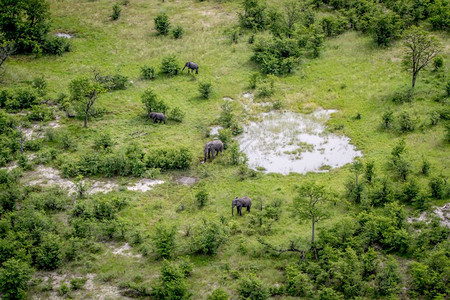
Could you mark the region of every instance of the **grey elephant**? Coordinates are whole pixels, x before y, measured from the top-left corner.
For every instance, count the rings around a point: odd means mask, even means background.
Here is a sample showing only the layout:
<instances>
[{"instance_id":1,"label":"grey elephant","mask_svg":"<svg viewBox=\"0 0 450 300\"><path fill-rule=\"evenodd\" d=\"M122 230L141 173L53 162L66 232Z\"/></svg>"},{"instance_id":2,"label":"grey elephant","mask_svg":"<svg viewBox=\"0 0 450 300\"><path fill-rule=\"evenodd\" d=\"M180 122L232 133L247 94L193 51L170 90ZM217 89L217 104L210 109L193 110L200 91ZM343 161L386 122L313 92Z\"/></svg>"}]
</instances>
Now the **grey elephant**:
<instances>
[{"instance_id":1,"label":"grey elephant","mask_svg":"<svg viewBox=\"0 0 450 300\"><path fill-rule=\"evenodd\" d=\"M237 213L241 216L242 216L242 207L246 207L248 212L250 212L251 207L252 203L251 199L247 196L240 198L236 197L236 198L232 200L232 217L233 215L235 205L237 209Z\"/></svg>"},{"instance_id":2,"label":"grey elephant","mask_svg":"<svg viewBox=\"0 0 450 300\"><path fill-rule=\"evenodd\" d=\"M198 70L199 68L198 64L191 62L186 62L184 68L183 66L182 72L187 66L188 70L188 72L189 74L191 70L194 71L195 69L196 73L197 74L198 74Z\"/></svg>"},{"instance_id":3,"label":"grey elephant","mask_svg":"<svg viewBox=\"0 0 450 300\"><path fill-rule=\"evenodd\" d=\"M155 112L151 112L149 115L149 118L153 119L155 124L158 120L160 124L161 123L164 122L165 125L166 121L166 118L164 114L162 113Z\"/></svg>"},{"instance_id":4,"label":"grey elephant","mask_svg":"<svg viewBox=\"0 0 450 300\"><path fill-rule=\"evenodd\" d=\"M215 140L206 143L204 149L204 158L203 162L206 162L207 158L211 158L211 154L212 155L212 159L214 159L214 156L217 155L224 150L224 146L221 140Z\"/></svg>"}]
</instances>

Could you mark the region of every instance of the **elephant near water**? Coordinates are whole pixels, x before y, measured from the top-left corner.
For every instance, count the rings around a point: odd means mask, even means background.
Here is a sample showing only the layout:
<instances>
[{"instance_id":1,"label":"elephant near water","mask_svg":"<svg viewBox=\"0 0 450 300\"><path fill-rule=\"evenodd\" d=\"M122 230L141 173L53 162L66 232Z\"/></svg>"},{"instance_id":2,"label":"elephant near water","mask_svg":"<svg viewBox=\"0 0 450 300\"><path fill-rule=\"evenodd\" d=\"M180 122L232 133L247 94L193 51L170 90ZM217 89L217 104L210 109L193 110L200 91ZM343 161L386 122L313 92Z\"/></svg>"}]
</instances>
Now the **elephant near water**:
<instances>
[{"instance_id":1,"label":"elephant near water","mask_svg":"<svg viewBox=\"0 0 450 300\"><path fill-rule=\"evenodd\" d=\"M217 155L224 150L224 146L221 140L215 140L206 143L204 149L204 158L203 162L206 162L207 158L211 158L211 154L212 155L212 159L214 159L214 156Z\"/></svg>"},{"instance_id":2,"label":"elephant near water","mask_svg":"<svg viewBox=\"0 0 450 300\"><path fill-rule=\"evenodd\" d=\"M236 197L236 198L232 200L232 217L234 212L234 209L235 205L237 209L237 213L241 216L242 216L242 207L246 207L247 208L247 212L250 212L250 210L252 203L251 199L247 196L240 198Z\"/></svg>"},{"instance_id":3,"label":"elephant near water","mask_svg":"<svg viewBox=\"0 0 450 300\"><path fill-rule=\"evenodd\" d=\"M195 69L196 73L197 74L198 74L198 70L199 68L198 64L191 62L186 62L184 68L183 66L182 72L187 66L188 70L188 72L189 74L191 70L194 71Z\"/></svg>"},{"instance_id":4,"label":"elephant near water","mask_svg":"<svg viewBox=\"0 0 450 300\"><path fill-rule=\"evenodd\" d=\"M149 118L153 119L153 120L155 124L158 120L159 122L160 123L164 122L165 125L166 121L166 118L164 114L162 113L155 112L152 112L149 114Z\"/></svg>"}]
</instances>

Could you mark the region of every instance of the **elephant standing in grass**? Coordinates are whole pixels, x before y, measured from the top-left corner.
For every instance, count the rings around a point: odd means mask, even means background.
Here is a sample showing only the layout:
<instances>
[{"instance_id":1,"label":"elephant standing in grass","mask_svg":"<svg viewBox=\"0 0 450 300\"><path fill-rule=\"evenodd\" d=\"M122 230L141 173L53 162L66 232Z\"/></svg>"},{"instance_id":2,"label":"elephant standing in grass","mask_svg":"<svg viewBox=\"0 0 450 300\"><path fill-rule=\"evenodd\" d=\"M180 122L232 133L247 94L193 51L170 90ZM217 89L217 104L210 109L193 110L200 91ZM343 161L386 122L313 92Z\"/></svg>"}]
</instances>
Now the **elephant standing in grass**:
<instances>
[{"instance_id":1,"label":"elephant standing in grass","mask_svg":"<svg viewBox=\"0 0 450 300\"><path fill-rule=\"evenodd\" d=\"M234 212L234 209L235 205L237 209L237 213L241 216L242 216L242 207L247 207L247 211L250 212L250 210L252 203L251 199L249 197L245 196L246 197L240 198L236 197L232 202L232 217Z\"/></svg>"},{"instance_id":2,"label":"elephant standing in grass","mask_svg":"<svg viewBox=\"0 0 450 300\"><path fill-rule=\"evenodd\" d=\"M152 112L149 114L149 118L153 119L155 124L158 120L160 122L158 123L164 122L165 125L166 121L166 118L164 114L162 113Z\"/></svg>"},{"instance_id":3,"label":"elephant standing in grass","mask_svg":"<svg viewBox=\"0 0 450 300\"><path fill-rule=\"evenodd\" d=\"M198 73L199 66L195 63L191 62L186 62L184 68L183 66L182 72L187 66L188 70L188 72L189 74L191 70L194 71L195 69L197 75Z\"/></svg>"},{"instance_id":4,"label":"elephant standing in grass","mask_svg":"<svg viewBox=\"0 0 450 300\"><path fill-rule=\"evenodd\" d=\"M224 146L221 140L215 140L206 143L204 149L204 158L203 162L206 162L206 159L211 157L210 156L212 155L212 159L214 159L214 156L217 155L224 150Z\"/></svg>"}]
</instances>

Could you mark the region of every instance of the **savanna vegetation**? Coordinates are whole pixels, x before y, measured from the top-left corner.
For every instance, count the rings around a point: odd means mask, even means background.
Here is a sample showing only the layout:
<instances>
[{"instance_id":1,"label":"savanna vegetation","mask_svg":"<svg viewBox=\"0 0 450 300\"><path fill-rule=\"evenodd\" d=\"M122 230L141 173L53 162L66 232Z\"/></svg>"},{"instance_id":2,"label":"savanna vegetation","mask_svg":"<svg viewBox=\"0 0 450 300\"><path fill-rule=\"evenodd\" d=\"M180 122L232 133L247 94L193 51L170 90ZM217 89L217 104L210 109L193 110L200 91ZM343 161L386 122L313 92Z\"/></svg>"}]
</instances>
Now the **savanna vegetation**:
<instances>
[{"instance_id":1,"label":"savanna vegetation","mask_svg":"<svg viewBox=\"0 0 450 300\"><path fill-rule=\"evenodd\" d=\"M449 187L450 100L449 53L450 2L446 0L422 1L326 0L210 0L164 1L150 0L0 0L0 217L0 299L49 298L95 299L102 295L109 298L180 299L448 299L449 293L450 252L448 211ZM250 169L235 137L241 135L246 123L259 120L261 112L281 109L308 114L319 108L338 110L327 123L327 131L347 136L364 156L341 168L328 168L326 172L282 175ZM202 165L204 144L213 139L209 127L221 125L218 135L226 150ZM231 217L231 200L248 195L252 200L252 211ZM64 184L46 184L42 170L59 170ZM269 104L247 110L242 104L246 92ZM126 188L144 179L154 183L150 191L138 191ZM92 193L95 183L106 180L116 188L100 193ZM180 71L188 60L199 64L198 74ZM441 218L432 213L440 206Z\"/></svg>"}]
</instances>

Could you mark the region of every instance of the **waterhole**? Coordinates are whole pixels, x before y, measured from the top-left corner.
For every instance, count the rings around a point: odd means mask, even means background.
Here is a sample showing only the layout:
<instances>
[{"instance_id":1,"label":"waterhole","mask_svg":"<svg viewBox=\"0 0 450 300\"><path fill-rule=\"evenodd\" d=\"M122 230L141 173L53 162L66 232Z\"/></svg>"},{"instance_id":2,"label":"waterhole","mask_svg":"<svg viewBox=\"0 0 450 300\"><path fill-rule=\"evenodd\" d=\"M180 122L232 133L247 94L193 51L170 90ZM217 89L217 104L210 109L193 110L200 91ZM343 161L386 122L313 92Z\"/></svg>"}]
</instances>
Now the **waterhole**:
<instances>
[{"instance_id":1,"label":"waterhole","mask_svg":"<svg viewBox=\"0 0 450 300\"><path fill-rule=\"evenodd\" d=\"M243 134L238 139L241 150L247 155L249 168L266 172L280 173L286 175L292 172L304 174L308 172L324 172L330 169L340 167L353 161L354 157L363 156L351 143L348 137L325 132L325 123L336 110L325 110L321 109L309 114L275 111L261 114L261 122L252 122L245 126Z\"/></svg>"}]
</instances>

